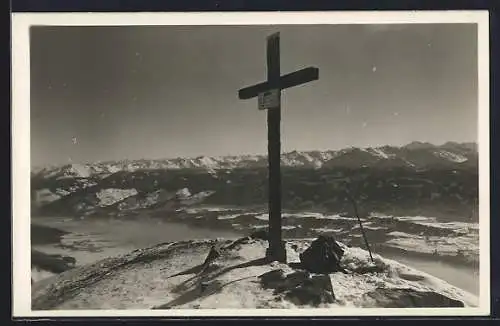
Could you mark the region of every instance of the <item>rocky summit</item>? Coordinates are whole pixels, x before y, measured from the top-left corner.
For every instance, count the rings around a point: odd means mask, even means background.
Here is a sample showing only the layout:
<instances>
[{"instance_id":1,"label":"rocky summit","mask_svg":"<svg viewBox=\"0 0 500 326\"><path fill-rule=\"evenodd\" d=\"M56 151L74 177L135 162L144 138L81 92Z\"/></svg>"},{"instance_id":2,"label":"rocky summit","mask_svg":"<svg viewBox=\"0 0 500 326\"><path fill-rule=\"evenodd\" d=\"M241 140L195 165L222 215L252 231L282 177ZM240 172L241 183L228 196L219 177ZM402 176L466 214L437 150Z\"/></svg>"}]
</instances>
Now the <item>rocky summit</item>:
<instances>
[{"instance_id":1,"label":"rocky summit","mask_svg":"<svg viewBox=\"0 0 500 326\"><path fill-rule=\"evenodd\" d=\"M63 309L137 309L246 308L302 308L319 307L335 309L345 307L473 307L478 305L476 297L439 279L375 254L372 263L367 252L359 248L350 248L339 242L335 243L344 254L338 256L339 271L310 271L301 262L300 254L312 248L317 248L312 239L286 240L288 265L269 261L263 258L267 244L264 240L248 237L232 240L204 240L167 243L139 250L72 269L34 284L32 290L32 310ZM218 255L208 254L216 247Z\"/></svg>"}]
</instances>

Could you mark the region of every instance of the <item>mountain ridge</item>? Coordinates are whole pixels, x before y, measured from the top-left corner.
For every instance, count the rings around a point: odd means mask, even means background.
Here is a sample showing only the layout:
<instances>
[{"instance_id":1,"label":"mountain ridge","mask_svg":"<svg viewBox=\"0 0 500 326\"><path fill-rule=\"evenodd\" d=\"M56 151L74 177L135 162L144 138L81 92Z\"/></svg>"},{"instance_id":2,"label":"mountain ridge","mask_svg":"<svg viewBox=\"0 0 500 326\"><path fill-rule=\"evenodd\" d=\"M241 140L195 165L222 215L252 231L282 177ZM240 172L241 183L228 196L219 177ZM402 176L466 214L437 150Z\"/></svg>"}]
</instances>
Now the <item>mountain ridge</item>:
<instances>
[{"instance_id":1,"label":"mountain ridge","mask_svg":"<svg viewBox=\"0 0 500 326\"><path fill-rule=\"evenodd\" d=\"M367 212L382 212L388 214L419 215L440 217L450 220L469 220L478 198L478 154L472 146L455 143L447 143L439 147L421 143L415 143L408 147L349 148L338 151L289 152L282 156L283 209L322 211L337 213L351 212L352 208L346 198L345 182L355 191L358 203ZM265 206L268 200L267 191L268 173L266 156L232 156L224 160L202 157L197 160L183 159L161 161L141 160L124 164L90 165L67 165L62 168L41 171L31 175L31 199L32 210L47 215L61 214L70 216L93 215L118 215L160 210L166 213L186 205L202 202L210 205ZM186 199L178 195L185 188L193 197Z\"/></svg>"},{"instance_id":2,"label":"mountain ridge","mask_svg":"<svg viewBox=\"0 0 500 326\"><path fill-rule=\"evenodd\" d=\"M281 153L281 165L289 167L300 167L315 168L345 166L361 166L385 167L385 165L402 167L421 168L437 165L446 165L451 163L477 164L477 144L470 142L461 143L455 142L447 142L441 145L436 145L415 141L403 146L351 147L338 150L319 150L299 151L295 150ZM179 169L200 169L210 171L225 169L248 168L259 168L267 166L267 155L261 154L245 154L243 155L180 157L168 159L152 159L118 160L101 162L64 164L47 167L34 168L31 172L32 177L41 176L46 178L56 176L61 178L68 177L80 177L85 178L96 175L112 174L123 170L128 171L164 169L168 170Z\"/></svg>"}]
</instances>

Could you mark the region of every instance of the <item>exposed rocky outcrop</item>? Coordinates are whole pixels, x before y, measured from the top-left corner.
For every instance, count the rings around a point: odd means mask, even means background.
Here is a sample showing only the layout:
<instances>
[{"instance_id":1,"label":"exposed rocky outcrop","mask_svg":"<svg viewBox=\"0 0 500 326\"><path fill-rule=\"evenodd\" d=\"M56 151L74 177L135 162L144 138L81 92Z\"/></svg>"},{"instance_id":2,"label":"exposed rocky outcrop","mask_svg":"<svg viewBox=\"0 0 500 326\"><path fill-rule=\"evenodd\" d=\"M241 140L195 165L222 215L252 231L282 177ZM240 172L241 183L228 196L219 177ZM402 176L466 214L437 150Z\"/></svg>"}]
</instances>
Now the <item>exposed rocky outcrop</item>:
<instances>
[{"instance_id":1,"label":"exposed rocky outcrop","mask_svg":"<svg viewBox=\"0 0 500 326\"><path fill-rule=\"evenodd\" d=\"M66 271L75 267L76 263L76 259L69 256L65 256L57 254L48 254L35 250L31 250L31 262L32 266L53 273L61 273Z\"/></svg>"},{"instance_id":2,"label":"exposed rocky outcrop","mask_svg":"<svg viewBox=\"0 0 500 326\"><path fill-rule=\"evenodd\" d=\"M276 269L263 274L259 277L262 287L273 289L276 295L282 295L285 299L290 301L299 306L309 305L316 306L335 302L335 297L331 282L328 275L312 275L306 271L297 271L288 274L282 269Z\"/></svg>"},{"instance_id":3,"label":"exposed rocky outcrop","mask_svg":"<svg viewBox=\"0 0 500 326\"><path fill-rule=\"evenodd\" d=\"M310 247L299 255L302 267L311 272L320 273L329 273L341 271L340 262L344 253L344 251L338 244L332 236L324 235L320 235L317 239L312 242Z\"/></svg>"},{"instance_id":4,"label":"exposed rocky outcrop","mask_svg":"<svg viewBox=\"0 0 500 326\"><path fill-rule=\"evenodd\" d=\"M370 292L369 292L364 295L364 302L363 306L368 307L398 308L415 307L431 307L435 308L444 307L464 307L464 303L461 301L453 299L440 293L428 291L418 291L413 289L389 288L378 288Z\"/></svg>"}]
</instances>

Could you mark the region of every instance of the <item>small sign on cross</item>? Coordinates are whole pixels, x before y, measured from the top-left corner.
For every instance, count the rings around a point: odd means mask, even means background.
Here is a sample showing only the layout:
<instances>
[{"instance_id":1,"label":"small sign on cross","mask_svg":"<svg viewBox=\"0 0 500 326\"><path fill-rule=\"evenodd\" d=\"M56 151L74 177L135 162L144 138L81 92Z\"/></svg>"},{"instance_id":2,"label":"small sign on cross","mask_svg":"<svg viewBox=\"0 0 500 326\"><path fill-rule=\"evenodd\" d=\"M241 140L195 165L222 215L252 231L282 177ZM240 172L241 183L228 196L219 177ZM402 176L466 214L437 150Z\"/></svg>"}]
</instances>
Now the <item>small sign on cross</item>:
<instances>
[{"instance_id":1,"label":"small sign on cross","mask_svg":"<svg viewBox=\"0 0 500 326\"><path fill-rule=\"evenodd\" d=\"M272 89L258 94L258 110L274 109L279 107L280 101L280 90L278 89Z\"/></svg>"}]
</instances>

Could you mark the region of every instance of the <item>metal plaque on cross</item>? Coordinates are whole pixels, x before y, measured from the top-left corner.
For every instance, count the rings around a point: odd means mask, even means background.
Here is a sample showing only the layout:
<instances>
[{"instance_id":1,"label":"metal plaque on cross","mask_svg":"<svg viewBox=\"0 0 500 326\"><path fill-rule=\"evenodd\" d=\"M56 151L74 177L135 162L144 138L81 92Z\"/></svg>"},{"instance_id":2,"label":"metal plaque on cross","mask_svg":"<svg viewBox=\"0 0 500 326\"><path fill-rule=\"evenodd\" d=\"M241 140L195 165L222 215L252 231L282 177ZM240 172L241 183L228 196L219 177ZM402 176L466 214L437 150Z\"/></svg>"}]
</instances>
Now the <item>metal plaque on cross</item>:
<instances>
[{"instance_id":1,"label":"metal plaque on cross","mask_svg":"<svg viewBox=\"0 0 500 326\"><path fill-rule=\"evenodd\" d=\"M279 107L280 103L279 92L281 91L278 89L272 89L258 94L258 109L261 110L274 109Z\"/></svg>"}]
</instances>

